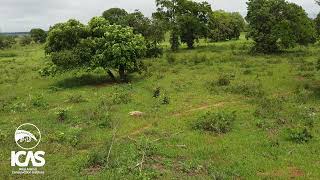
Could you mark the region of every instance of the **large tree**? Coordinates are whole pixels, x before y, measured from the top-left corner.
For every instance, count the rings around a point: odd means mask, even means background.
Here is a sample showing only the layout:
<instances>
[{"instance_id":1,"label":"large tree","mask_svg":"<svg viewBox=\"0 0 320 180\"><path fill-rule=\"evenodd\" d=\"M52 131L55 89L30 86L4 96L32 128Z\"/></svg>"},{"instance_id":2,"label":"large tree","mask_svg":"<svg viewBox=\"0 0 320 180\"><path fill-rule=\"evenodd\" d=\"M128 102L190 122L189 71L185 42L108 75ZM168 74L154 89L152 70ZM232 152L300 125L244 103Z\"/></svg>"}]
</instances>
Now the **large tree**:
<instances>
[{"instance_id":1,"label":"large tree","mask_svg":"<svg viewBox=\"0 0 320 180\"><path fill-rule=\"evenodd\" d=\"M127 81L127 73L141 70L142 64L140 60L144 56L146 49L145 43L144 39L142 35L134 34L132 28L126 27L122 27L118 25L111 25L107 27L106 32L97 42L99 48L97 48L93 59L93 65L100 67L107 68L117 69L118 70L121 81Z\"/></svg>"},{"instance_id":2,"label":"large tree","mask_svg":"<svg viewBox=\"0 0 320 180\"><path fill-rule=\"evenodd\" d=\"M140 60L144 56L145 50L145 43L144 38L140 35L134 34L132 28L127 27L123 27L119 25L110 25L108 21L101 17L93 17L87 26L75 20L70 20L65 23L61 23L57 24L50 29L46 46L46 51L50 56L53 64L60 69L67 70L77 68L89 68L93 69L99 67L103 67L114 80L115 77L111 70L118 70L121 81L125 81L128 73L140 70L142 63ZM68 36L72 36L69 39Z\"/></svg>"},{"instance_id":3,"label":"large tree","mask_svg":"<svg viewBox=\"0 0 320 180\"><path fill-rule=\"evenodd\" d=\"M255 42L254 50L260 52L268 53L277 51L281 49L292 47L298 44L306 45L315 41L315 30L313 22L308 18L307 14L303 8L293 3L290 3L284 0L249 0L248 5L248 13L246 19L249 24L249 30L248 37L252 37Z\"/></svg>"},{"instance_id":4,"label":"large tree","mask_svg":"<svg viewBox=\"0 0 320 180\"><path fill-rule=\"evenodd\" d=\"M207 32L207 25L209 18L210 13L212 12L211 7L207 2L198 3L190 0L156 0L157 10L157 17L162 19L163 21L167 22L167 26L171 32L170 38L171 48L173 50L177 50L179 46L179 40L187 44L189 48L193 48L194 41L200 37L206 36Z\"/></svg>"},{"instance_id":5,"label":"large tree","mask_svg":"<svg viewBox=\"0 0 320 180\"><path fill-rule=\"evenodd\" d=\"M209 38L214 41L224 41L234 39L239 39L241 31L243 31L244 30L245 22L242 16L238 13L231 13L220 10L216 11L214 11L210 17L209 26Z\"/></svg>"}]
</instances>

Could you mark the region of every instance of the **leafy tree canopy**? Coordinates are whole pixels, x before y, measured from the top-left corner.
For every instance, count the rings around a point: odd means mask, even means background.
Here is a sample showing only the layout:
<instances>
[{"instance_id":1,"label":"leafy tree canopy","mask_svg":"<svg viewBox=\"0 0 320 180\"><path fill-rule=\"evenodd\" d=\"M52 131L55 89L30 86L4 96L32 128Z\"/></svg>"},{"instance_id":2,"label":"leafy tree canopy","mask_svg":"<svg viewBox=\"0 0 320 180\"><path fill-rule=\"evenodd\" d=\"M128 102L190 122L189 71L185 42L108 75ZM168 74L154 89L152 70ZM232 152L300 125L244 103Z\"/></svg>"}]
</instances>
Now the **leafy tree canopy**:
<instances>
[{"instance_id":1,"label":"leafy tree canopy","mask_svg":"<svg viewBox=\"0 0 320 180\"><path fill-rule=\"evenodd\" d=\"M88 68L94 68L101 67L105 69L112 78L115 78L111 70L117 70L122 81L126 81L127 73L140 70L142 66L140 59L144 56L146 47L144 38L140 35L134 33L131 27L123 27L119 25L110 25L106 19L102 17L94 17L86 26L75 20L70 20L65 23L61 23L57 24L51 28L48 34L48 40L46 46L46 51L50 56L53 64L60 69L67 70L81 67Z\"/></svg>"},{"instance_id":2,"label":"leafy tree canopy","mask_svg":"<svg viewBox=\"0 0 320 180\"><path fill-rule=\"evenodd\" d=\"M194 41L201 37L206 37L208 33L207 24L209 20L209 17L212 12L211 7L207 2L203 2L199 3L188 0L156 0L157 12L155 16L163 21L167 22L168 26L171 31L171 49L176 50L179 46L179 38L183 43L187 43L189 48L193 48L194 44Z\"/></svg>"},{"instance_id":3,"label":"leafy tree canopy","mask_svg":"<svg viewBox=\"0 0 320 180\"><path fill-rule=\"evenodd\" d=\"M234 39L239 39L241 31L243 31L244 30L245 22L242 16L238 13L231 13L220 10L218 11L214 11L211 16L210 18L209 27L209 36L211 40L216 41L224 41Z\"/></svg>"},{"instance_id":4,"label":"leafy tree canopy","mask_svg":"<svg viewBox=\"0 0 320 180\"><path fill-rule=\"evenodd\" d=\"M315 41L315 30L313 22L309 19L306 13L302 7L284 0L249 0L248 5L248 13L246 19L249 24L249 32L248 37L252 37L255 42L254 50L260 52L268 53L277 51L282 48L287 48L292 47L298 44L306 45Z\"/></svg>"},{"instance_id":5,"label":"leafy tree canopy","mask_svg":"<svg viewBox=\"0 0 320 180\"><path fill-rule=\"evenodd\" d=\"M125 25L126 23L126 18L128 14L126 10L119 8L112 8L110 9L109 9L103 12L102 16L112 24Z\"/></svg>"},{"instance_id":6,"label":"leafy tree canopy","mask_svg":"<svg viewBox=\"0 0 320 180\"><path fill-rule=\"evenodd\" d=\"M45 43L47 35L47 34L44 30L39 28L34 28L36 29L31 29L30 34L31 37L34 42L41 43Z\"/></svg>"}]
</instances>

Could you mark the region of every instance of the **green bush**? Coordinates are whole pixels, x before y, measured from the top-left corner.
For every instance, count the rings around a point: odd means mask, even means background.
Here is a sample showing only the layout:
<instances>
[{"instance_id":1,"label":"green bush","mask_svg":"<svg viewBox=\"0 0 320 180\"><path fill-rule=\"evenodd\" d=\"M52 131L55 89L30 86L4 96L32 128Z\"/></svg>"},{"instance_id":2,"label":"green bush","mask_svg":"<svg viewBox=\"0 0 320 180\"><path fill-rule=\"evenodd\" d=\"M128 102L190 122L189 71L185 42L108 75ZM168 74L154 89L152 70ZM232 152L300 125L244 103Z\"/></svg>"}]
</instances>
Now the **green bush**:
<instances>
[{"instance_id":1,"label":"green bush","mask_svg":"<svg viewBox=\"0 0 320 180\"><path fill-rule=\"evenodd\" d=\"M299 143L306 143L310 141L313 137L309 129L305 127L303 128L297 128L289 129L289 139L294 142Z\"/></svg>"},{"instance_id":2,"label":"green bush","mask_svg":"<svg viewBox=\"0 0 320 180\"><path fill-rule=\"evenodd\" d=\"M232 76L223 74L222 76L221 74L216 83L218 86L226 86L230 85L232 78L233 80Z\"/></svg>"},{"instance_id":3,"label":"green bush","mask_svg":"<svg viewBox=\"0 0 320 180\"><path fill-rule=\"evenodd\" d=\"M250 0L247 2L248 8L248 13L246 19L249 24L249 31L247 35L252 38L255 42L253 50L257 52L268 53L272 53L284 49L296 46L297 44L306 45L310 43L314 43L316 39L316 29L313 22L308 16L304 9L300 6L294 3L289 2L284 0Z\"/></svg>"},{"instance_id":4,"label":"green bush","mask_svg":"<svg viewBox=\"0 0 320 180\"><path fill-rule=\"evenodd\" d=\"M15 37L13 36L6 36L0 35L0 49L11 48L16 42Z\"/></svg>"},{"instance_id":5,"label":"green bush","mask_svg":"<svg viewBox=\"0 0 320 180\"><path fill-rule=\"evenodd\" d=\"M147 43L146 46L146 57L149 58L154 58L161 57L163 54L163 48L161 48L158 44L154 43Z\"/></svg>"},{"instance_id":6,"label":"green bush","mask_svg":"<svg viewBox=\"0 0 320 180\"><path fill-rule=\"evenodd\" d=\"M20 39L20 42L19 42L21 46L26 46L31 44L32 40L31 36L25 35L26 36L22 36Z\"/></svg>"},{"instance_id":7,"label":"green bush","mask_svg":"<svg viewBox=\"0 0 320 180\"><path fill-rule=\"evenodd\" d=\"M112 102L112 103L117 104L128 104L132 99L131 94L127 88L125 87L121 87L119 88L115 88L115 93L113 93L111 98Z\"/></svg>"},{"instance_id":8,"label":"green bush","mask_svg":"<svg viewBox=\"0 0 320 180\"><path fill-rule=\"evenodd\" d=\"M81 95L71 95L70 97L69 95L67 102L72 103L80 103L88 101Z\"/></svg>"},{"instance_id":9,"label":"green bush","mask_svg":"<svg viewBox=\"0 0 320 180\"><path fill-rule=\"evenodd\" d=\"M233 124L236 119L236 115L235 112L227 112L221 111L223 112L208 112L204 115L198 118L193 127L193 128L197 130L206 131L218 134L223 134L228 132L231 131Z\"/></svg>"},{"instance_id":10,"label":"green bush","mask_svg":"<svg viewBox=\"0 0 320 180\"><path fill-rule=\"evenodd\" d=\"M55 113L57 116L57 120L61 122L65 121L66 119L67 121L69 109L65 108L62 108L58 109Z\"/></svg>"},{"instance_id":11,"label":"green bush","mask_svg":"<svg viewBox=\"0 0 320 180\"><path fill-rule=\"evenodd\" d=\"M177 59L173 54L169 53L169 55L168 53L166 58L168 63L170 64L174 64L177 60Z\"/></svg>"},{"instance_id":12,"label":"green bush","mask_svg":"<svg viewBox=\"0 0 320 180\"><path fill-rule=\"evenodd\" d=\"M246 82L241 82L231 86L228 86L226 90L232 93L239 94L241 94L248 97L260 97L264 95L265 93L260 83L259 84Z\"/></svg>"}]
</instances>

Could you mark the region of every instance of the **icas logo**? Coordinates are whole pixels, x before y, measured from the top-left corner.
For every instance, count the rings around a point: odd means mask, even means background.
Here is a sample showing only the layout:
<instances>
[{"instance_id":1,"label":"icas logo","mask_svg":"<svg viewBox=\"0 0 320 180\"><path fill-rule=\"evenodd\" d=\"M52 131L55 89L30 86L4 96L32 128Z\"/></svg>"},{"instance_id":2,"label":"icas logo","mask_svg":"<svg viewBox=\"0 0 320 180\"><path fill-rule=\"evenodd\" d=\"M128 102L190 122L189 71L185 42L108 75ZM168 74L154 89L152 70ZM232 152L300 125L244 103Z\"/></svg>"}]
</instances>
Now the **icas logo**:
<instances>
[{"instance_id":1,"label":"icas logo","mask_svg":"<svg viewBox=\"0 0 320 180\"><path fill-rule=\"evenodd\" d=\"M38 127L33 124L29 123L26 123L21 125L16 129L14 137L15 141L18 146L24 150L29 150L27 151L17 151L19 152L12 151L11 154L11 166L15 166L24 167L30 166L30 162L33 167L40 167L45 165L45 161L44 156L45 152L43 151L35 151L37 152L30 151L38 146L41 140L41 133Z\"/></svg>"}]
</instances>

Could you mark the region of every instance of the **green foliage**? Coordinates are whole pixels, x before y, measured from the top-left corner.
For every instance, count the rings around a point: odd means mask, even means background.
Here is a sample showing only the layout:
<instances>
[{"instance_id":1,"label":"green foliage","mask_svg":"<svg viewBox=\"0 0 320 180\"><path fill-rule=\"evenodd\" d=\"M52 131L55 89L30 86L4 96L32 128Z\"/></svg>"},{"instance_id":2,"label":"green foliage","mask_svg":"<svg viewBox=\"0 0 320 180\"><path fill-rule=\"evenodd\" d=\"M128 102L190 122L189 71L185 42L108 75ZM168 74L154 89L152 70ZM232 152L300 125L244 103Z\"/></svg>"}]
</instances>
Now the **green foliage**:
<instances>
[{"instance_id":1,"label":"green foliage","mask_svg":"<svg viewBox=\"0 0 320 180\"><path fill-rule=\"evenodd\" d=\"M153 43L147 42L146 47L146 55L144 55L148 58L154 58L161 57L163 54L163 48L162 48L158 45L155 43Z\"/></svg>"},{"instance_id":2,"label":"green foliage","mask_svg":"<svg viewBox=\"0 0 320 180\"><path fill-rule=\"evenodd\" d=\"M126 18L128 14L126 11L126 10L118 8L111 8L103 12L102 16L108 21L112 24L123 25L127 24L126 23Z\"/></svg>"},{"instance_id":3,"label":"green foliage","mask_svg":"<svg viewBox=\"0 0 320 180\"><path fill-rule=\"evenodd\" d=\"M15 37L13 36L6 36L0 35L0 49L11 48L15 43L16 45Z\"/></svg>"},{"instance_id":4,"label":"green foliage","mask_svg":"<svg viewBox=\"0 0 320 180\"><path fill-rule=\"evenodd\" d=\"M169 28L171 32L170 40L171 46L171 50L176 51L179 47L179 36L183 43L187 43L189 49L194 47L194 41L201 37L207 37L207 24L209 20L209 16L212 11L210 5L206 2L199 3L187 0L156 0L156 4L158 8L155 16L159 19L167 23Z\"/></svg>"},{"instance_id":5,"label":"green foliage","mask_svg":"<svg viewBox=\"0 0 320 180\"><path fill-rule=\"evenodd\" d=\"M107 27L107 31L102 38L98 40L98 44L101 48L97 49L96 53L94 57L94 61L92 63L96 66L106 68L112 68L119 70L120 79L125 82L127 77L126 78L128 72L139 71L142 67L142 63L140 59L145 56L146 47L144 39L141 35L134 34L132 28L125 28L118 25L111 25Z\"/></svg>"},{"instance_id":6,"label":"green foliage","mask_svg":"<svg viewBox=\"0 0 320 180\"><path fill-rule=\"evenodd\" d=\"M257 52L269 53L278 51L279 49L283 49L293 47L297 44L305 45L309 43L313 43L315 40L315 30L313 22L308 18L307 14L303 8L293 3L286 2L285 0L251 0L247 3L248 5L248 13L246 19L249 24L249 30L248 37L252 37L255 42L254 48L253 50Z\"/></svg>"},{"instance_id":7,"label":"green foliage","mask_svg":"<svg viewBox=\"0 0 320 180\"><path fill-rule=\"evenodd\" d=\"M53 64L63 69L69 69L81 67L89 67L93 69L100 67L106 69L111 77L114 77L112 73L109 69L115 69L119 70L120 79L125 82L127 74L128 73L141 70L142 64L139 59L145 56L146 47L144 38L140 35L134 34L132 28L125 28L118 25L109 25L108 21L101 17L93 17L86 27L76 20L70 20L66 23L61 23L54 26L50 29L46 46L46 52L50 54ZM72 35L72 39L68 37Z\"/></svg>"},{"instance_id":8,"label":"green foliage","mask_svg":"<svg viewBox=\"0 0 320 180\"><path fill-rule=\"evenodd\" d=\"M320 12L315 19L314 22L315 20L315 25L318 37L319 39L320 35Z\"/></svg>"},{"instance_id":9,"label":"green foliage","mask_svg":"<svg viewBox=\"0 0 320 180\"><path fill-rule=\"evenodd\" d=\"M34 42L39 43L45 43L46 41L47 34L43 29L37 28L35 29L31 29L30 34L31 37Z\"/></svg>"},{"instance_id":10,"label":"green foliage","mask_svg":"<svg viewBox=\"0 0 320 180\"><path fill-rule=\"evenodd\" d=\"M236 120L236 116L235 112L226 112L222 111L220 112L208 112L204 115L199 118L198 118L193 127L198 130L206 131L218 134L224 134L228 132L232 129L234 121Z\"/></svg>"},{"instance_id":11,"label":"green foliage","mask_svg":"<svg viewBox=\"0 0 320 180\"><path fill-rule=\"evenodd\" d=\"M64 122L66 119L67 121L69 110L68 108L58 108L55 113L57 117L57 120L60 122Z\"/></svg>"},{"instance_id":12,"label":"green foliage","mask_svg":"<svg viewBox=\"0 0 320 180\"><path fill-rule=\"evenodd\" d=\"M26 46L31 44L32 40L31 36L27 35L20 37L20 41L19 42L21 46Z\"/></svg>"},{"instance_id":13,"label":"green foliage","mask_svg":"<svg viewBox=\"0 0 320 180\"><path fill-rule=\"evenodd\" d=\"M81 95L71 95L71 97L70 95L67 101L67 102L72 103L76 103L74 104L79 103L86 102L87 100Z\"/></svg>"},{"instance_id":14,"label":"green foliage","mask_svg":"<svg viewBox=\"0 0 320 180\"><path fill-rule=\"evenodd\" d=\"M88 29L82 24L78 21L74 19L70 19L65 23L59 23L51 27L48 33L48 36L46 44L45 51L48 54L55 52L63 51L67 50L71 50L79 44L84 37L85 39L88 35Z\"/></svg>"},{"instance_id":15,"label":"green foliage","mask_svg":"<svg viewBox=\"0 0 320 180\"><path fill-rule=\"evenodd\" d=\"M127 104L131 102L132 100L132 96L130 92L131 88L129 87L122 87L120 88L115 88L115 93L112 94L111 99L113 104Z\"/></svg>"},{"instance_id":16,"label":"green foliage","mask_svg":"<svg viewBox=\"0 0 320 180\"><path fill-rule=\"evenodd\" d=\"M244 31L245 22L242 16L238 13L230 13L220 10L218 11L214 11L210 17L209 26L209 38L213 41L217 42L218 41L224 41L234 39L239 39L240 35L240 32Z\"/></svg>"},{"instance_id":17,"label":"green foliage","mask_svg":"<svg viewBox=\"0 0 320 180\"><path fill-rule=\"evenodd\" d=\"M289 139L294 142L299 143L306 143L310 141L313 137L309 129L304 127L305 128L295 128L289 129Z\"/></svg>"},{"instance_id":18,"label":"green foliage","mask_svg":"<svg viewBox=\"0 0 320 180\"><path fill-rule=\"evenodd\" d=\"M226 86L230 85L232 78L233 80L232 76L231 76L227 74L221 74L216 83L218 86Z\"/></svg>"}]
</instances>

